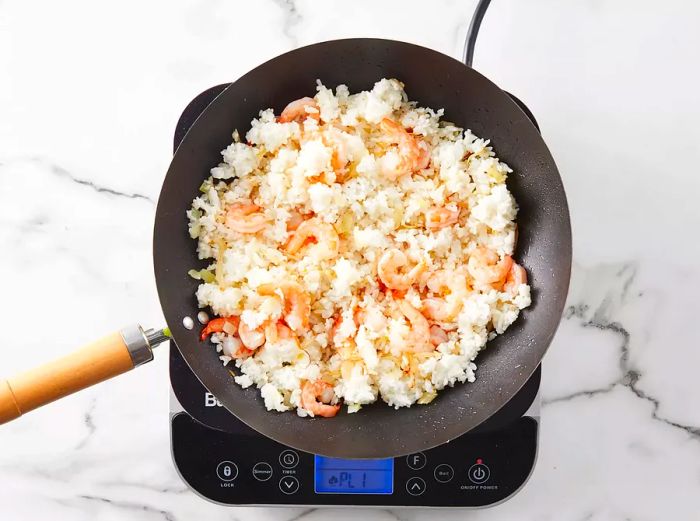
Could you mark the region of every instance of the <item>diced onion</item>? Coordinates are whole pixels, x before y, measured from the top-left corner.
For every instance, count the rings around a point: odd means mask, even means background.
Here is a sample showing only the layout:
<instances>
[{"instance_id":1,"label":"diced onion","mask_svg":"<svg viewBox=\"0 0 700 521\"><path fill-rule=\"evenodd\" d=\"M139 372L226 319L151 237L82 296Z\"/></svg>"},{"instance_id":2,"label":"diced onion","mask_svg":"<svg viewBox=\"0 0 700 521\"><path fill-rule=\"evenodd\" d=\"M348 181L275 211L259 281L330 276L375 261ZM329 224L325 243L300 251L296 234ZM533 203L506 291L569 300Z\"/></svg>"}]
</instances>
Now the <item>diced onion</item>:
<instances>
[{"instance_id":1,"label":"diced onion","mask_svg":"<svg viewBox=\"0 0 700 521\"><path fill-rule=\"evenodd\" d=\"M215 277L213 273L207 269L197 270L192 269L187 272L189 276L196 280L201 280L207 283L212 283L215 281Z\"/></svg>"},{"instance_id":2,"label":"diced onion","mask_svg":"<svg viewBox=\"0 0 700 521\"><path fill-rule=\"evenodd\" d=\"M427 404L434 400L436 398L437 394L433 392L425 392L417 401L417 403L423 405Z\"/></svg>"}]
</instances>

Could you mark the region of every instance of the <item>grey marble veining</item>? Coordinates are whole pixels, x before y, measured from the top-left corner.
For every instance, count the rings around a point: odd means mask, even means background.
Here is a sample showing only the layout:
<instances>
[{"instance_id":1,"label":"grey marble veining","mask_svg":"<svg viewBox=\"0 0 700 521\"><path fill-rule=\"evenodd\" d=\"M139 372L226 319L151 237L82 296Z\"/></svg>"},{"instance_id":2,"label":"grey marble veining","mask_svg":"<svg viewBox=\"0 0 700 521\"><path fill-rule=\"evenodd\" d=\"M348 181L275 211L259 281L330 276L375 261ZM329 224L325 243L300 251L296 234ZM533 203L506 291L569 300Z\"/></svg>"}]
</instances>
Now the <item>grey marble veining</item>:
<instances>
[{"instance_id":1,"label":"grey marble veining","mask_svg":"<svg viewBox=\"0 0 700 521\"><path fill-rule=\"evenodd\" d=\"M572 213L575 261L567 310L544 364L540 453L532 479L518 495L498 507L477 511L440 511L441 520L692 520L700 513L700 335L697 328L700 212L693 198L700 191L699 70L697 64L699 5L681 1L599 1L571 2L492 0L477 47L475 67L527 103L534 112L561 171ZM154 326L163 323L152 274L151 231L159 189L169 163L174 125L188 100L207 87L235 79L258 64L292 48L332 38L366 36L409 40L459 58L474 1L327 1L301 0L144 2L19 2L0 2L0 270L3 274L3 333L0 345L0 374L8 375L135 321ZM295 508L225 508L203 501L183 484L170 462L167 416L167 355L159 351L153 363L0 428L0 518L10 520L177 520L306 521L355 519L357 511ZM366 520L411 521L434 519L434 510L363 510Z\"/></svg>"}]
</instances>

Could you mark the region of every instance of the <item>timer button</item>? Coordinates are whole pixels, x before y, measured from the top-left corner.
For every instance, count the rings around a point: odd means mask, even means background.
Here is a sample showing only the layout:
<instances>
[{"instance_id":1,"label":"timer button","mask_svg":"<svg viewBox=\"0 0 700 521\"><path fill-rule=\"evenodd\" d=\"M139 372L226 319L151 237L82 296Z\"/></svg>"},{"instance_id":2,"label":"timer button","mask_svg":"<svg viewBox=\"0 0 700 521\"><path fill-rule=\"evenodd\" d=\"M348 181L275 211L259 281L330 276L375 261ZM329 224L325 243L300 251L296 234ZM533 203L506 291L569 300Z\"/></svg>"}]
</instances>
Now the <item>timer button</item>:
<instances>
[{"instance_id":1,"label":"timer button","mask_svg":"<svg viewBox=\"0 0 700 521\"><path fill-rule=\"evenodd\" d=\"M450 465L446 464L440 464L435 468L434 472L434 476L435 480L441 483L446 483L452 480L454 476L454 469Z\"/></svg>"},{"instance_id":2,"label":"timer button","mask_svg":"<svg viewBox=\"0 0 700 521\"><path fill-rule=\"evenodd\" d=\"M406 457L406 462L409 468L413 470L419 470L423 468L427 463L427 459L424 453L420 452L418 453L411 454Z\"/></svg>"},{"instance_id":3,"label":"timer button","mask_svg":"<svg viewBox=\"0 0 700 521\"><path fill-rule=\"evenodd\" d=\"M279 463L285 468L289 469L293 468L297 466L299 462L299 454L292 450L286 450L279 454Z\"/></svg>"},{"instance_id":4,"label":"timer button","mask_svg":"<svg viewBox=\"0 0 700 521\"><path fill-rule=\"evenodd\" d=\"M413 496L417 496L421 495L425 492L427 487L425 481L419 477L412 477L407 480L406 485L406 489L409 494Z\"/></svg>"},{"instance_id":5,"label":"timer button","mask_svg":"<svg viewBox=\"0 0 700 521\"><path fill-rule=\"evenodd\" d=\"M287 475L282 477L279 483L279 487L281 491L285 494L290 495L296 493L299 489L299 482L295 476Z\"/></svg>"},{"instance_id":6,"label":"timer button","mask_svg":"<svg viewBox=\"0 0 700 521\"><path fill-rule=\"evenodd\" d=\"M238 469L236 464L230 461L223 461L219 463L216 469L216 473L220 480L227 482L235 480L238 474Z\"/></svg>"},{"instance_id":7,"label":"timer button","mask_svg":"<svg viewBox=\"0 0 700 521\"><path fill-rule=\"evenodd\" d=\"M468 473L468 477L472 483L477 484L482 484L489 480L490 475L490 471L489 467L484 464L480 461L470 467Z\"/></svg>"}]
</instances>

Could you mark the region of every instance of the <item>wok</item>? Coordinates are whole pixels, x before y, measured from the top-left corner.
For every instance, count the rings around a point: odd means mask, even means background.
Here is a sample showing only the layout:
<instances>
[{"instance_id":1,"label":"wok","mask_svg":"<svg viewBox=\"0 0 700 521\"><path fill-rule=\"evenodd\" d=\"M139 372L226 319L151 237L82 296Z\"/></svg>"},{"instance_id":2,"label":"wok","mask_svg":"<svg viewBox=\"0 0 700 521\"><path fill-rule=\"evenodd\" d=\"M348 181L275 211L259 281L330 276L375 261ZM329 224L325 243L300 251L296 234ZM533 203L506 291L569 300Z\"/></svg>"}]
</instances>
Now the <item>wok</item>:
<instances>
[{"instance_id":1,"label":"wok","mask_svg":"<svg viewBox=\"0 0 700 521\"><path fill-rule=\"evenodd\" d=\"M430 49L398 41L364 38L329 41L293 50L261 65L228 86L201 114L179 145L164 181L156 212L153 244L155 273L160 301L175 345L198 378L231 413L260 433L293 448L327 456L346 458L382 458L422 451L447 442L480 425L512 398L537 368L556 331L565 304L571 267L571 230L565 193L554 161L535 125L503 90L464 63ZM183 327L183 316L196 317L198 310L194 294L198 283L187 275L188 270L203 266L196 253L196 242L189 238L185 214L210 168L215 166L234 129L245 132L260 109L273 107L278 114L289 101L314 93L317 78L330 88L344 82L353 92L368 89L381 77L401 79L410 98L423 106L445 109L446 118L490 140L499 158L514 169L507 182L520 208L518 216L519 238L515 258L526 268L532 288L532 304L505 333L489 343L477 359L477 382L444 389L431 404L396 410L381 402L365 407L358 414L340 414L331 419L299 417L295 414L267 412L256 388L243 389L234 383L228 368L222 365L215 350L200 341L198 330ZM60 360L0 383L0 424L32 409L152 359L151 347L167 338L163 331L144 331L138 326L116 333Z\"/></svg>"}]
</instances>

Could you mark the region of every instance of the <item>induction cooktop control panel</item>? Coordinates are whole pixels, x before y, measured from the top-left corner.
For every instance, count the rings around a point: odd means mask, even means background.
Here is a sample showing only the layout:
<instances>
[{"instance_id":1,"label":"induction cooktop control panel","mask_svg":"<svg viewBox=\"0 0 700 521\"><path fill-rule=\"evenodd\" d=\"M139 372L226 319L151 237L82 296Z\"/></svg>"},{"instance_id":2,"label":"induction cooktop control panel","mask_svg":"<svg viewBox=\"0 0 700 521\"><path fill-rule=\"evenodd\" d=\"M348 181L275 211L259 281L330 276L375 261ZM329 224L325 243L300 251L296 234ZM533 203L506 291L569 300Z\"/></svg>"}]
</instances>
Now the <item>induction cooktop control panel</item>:
<instances>
[{"instance_id":1,"label":"induction cooktop control panel","mask_svg":"<svg viewBox=\"0 0 700 521\"><path fill-rule=\"evenodd\" d=\"M475 507L489 505L508 498L525 483L534 465L536 455L538 423L535 419L525 416L496 431L467 434L449 443L427 451L391 459L371 460L344 460L325 458L292 449L264 437L241 424L234 433L207 427L183 411L172 416L171 427L173 458L182 478L198 493L213 501L235 505L342 505Z\"/></svg>"}]
</instances>

